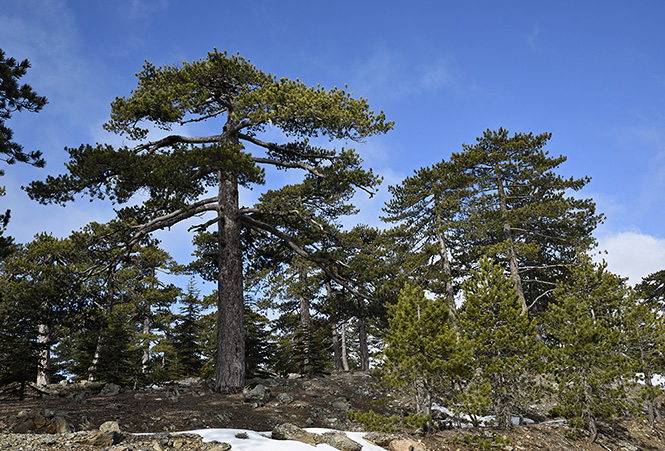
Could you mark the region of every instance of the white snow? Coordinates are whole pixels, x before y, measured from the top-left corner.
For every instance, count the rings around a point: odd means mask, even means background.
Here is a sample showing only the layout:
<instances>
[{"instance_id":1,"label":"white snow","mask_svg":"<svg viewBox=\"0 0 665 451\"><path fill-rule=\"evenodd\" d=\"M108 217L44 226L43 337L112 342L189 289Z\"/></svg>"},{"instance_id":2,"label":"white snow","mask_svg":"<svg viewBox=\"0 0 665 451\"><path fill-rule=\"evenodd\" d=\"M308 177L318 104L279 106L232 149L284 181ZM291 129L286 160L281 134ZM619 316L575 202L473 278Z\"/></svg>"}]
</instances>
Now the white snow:
<instances>
[{"instance_id":1,"label":"white snow","mask_svg":"<svg viewBox=\"0 0 665 451\"><path fill-rule=\"evenodd\" d=\"M449 422L451 427L457 427L457 423L452 420L456 416L454 412L445 407L435 404L432 405L432 410L440 411L450 418ZM487 416L480 416L475 419L480 427L492 426L496 424L496 420L495 416L489 415ZM473 427L473 420L471 416L466 414L458 414L458 416L460 423L459 427L464 428L469 428ZM522 424L533 424L535 421L526 417L521 419ZM520 417L512 417L511 420L514 425L520 425Z\"/></svg>"},{"instance_id":2,"label":"white snow","mask_svg":"<svg viewBox=\"0 0 665 451\"><path fill-rule=\"evenodd\" d=\"M326 444L322 444L315 446L296 441L284 440L274 440L270 438L271 432L258 433L260 432L241 429L201 429L199 430L187 431L182 433L192 433L202 436L204 442L209 442L216 441L222 443L229 443L234 451L310 451L315 449L319 451L337 451L336 449ZM357 442L363 446L363 451L385 451L385 450L364 440L365 432L342 432L351 439ZM325 432L340 432L327 429L307 428L306 431L321 434ZM245 436L248 438L238 438L237 435Z\"/></svg>"}]
</instances>

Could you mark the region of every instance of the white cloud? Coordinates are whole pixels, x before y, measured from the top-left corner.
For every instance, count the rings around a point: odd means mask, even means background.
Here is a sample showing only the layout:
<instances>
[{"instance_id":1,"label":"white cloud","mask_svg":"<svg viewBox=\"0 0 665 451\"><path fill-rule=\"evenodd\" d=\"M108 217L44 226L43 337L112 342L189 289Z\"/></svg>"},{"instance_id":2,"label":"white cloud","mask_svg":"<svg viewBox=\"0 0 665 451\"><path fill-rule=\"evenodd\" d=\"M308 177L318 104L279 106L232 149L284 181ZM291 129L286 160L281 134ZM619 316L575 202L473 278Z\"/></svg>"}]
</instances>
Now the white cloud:
<instances>
[{"instance_id":1,"label":"white cloud","mask_svg":"<svg viewBox=\"0 0 665 451\"><path fill-rule=\"evenodd\" d=\"M627 277L629 285L634 285L640 282L642 278L657 271L665 269L665 238L659 238L636 231L624 231L605 235L599 238L599 250L607 252L599 255L599 259L603 259L607 262L609 271L623 277Z\"/></svg>"}]
</instances>

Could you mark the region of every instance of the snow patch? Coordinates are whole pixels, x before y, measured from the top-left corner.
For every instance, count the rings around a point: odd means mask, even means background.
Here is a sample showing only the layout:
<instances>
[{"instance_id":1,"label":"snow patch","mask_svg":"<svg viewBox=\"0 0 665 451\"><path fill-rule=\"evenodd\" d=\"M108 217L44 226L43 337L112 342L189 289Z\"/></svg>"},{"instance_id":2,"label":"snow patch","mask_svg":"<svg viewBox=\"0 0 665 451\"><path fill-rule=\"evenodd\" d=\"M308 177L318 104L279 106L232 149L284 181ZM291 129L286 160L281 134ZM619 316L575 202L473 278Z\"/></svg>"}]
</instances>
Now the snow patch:
<instances>
[{"instance_id":1,"label":"snow patch","mask_svg":"<svg viewBox=\"0 0 665 451\"><path fill-rule=\"evenodd\" d=\"M334 448L325 444L320 444L316 446L309 445L298 441L282 440L272 440L270 432L259 432L241 429L202 429L190 431L182 432L200 435L204 442L211 442L216 441L222 443L229 443L234 451L310 451L315 449L319 451L338 451ZM364 440L365 432L342 432L350 438L363 446L363 451L385 451L385 450ZM313 428L308 428L307 431L319 434L327 432L341 432L329 429ZM243 437L247 438L238 438L238 436Z\"/></svg>"}]
</instances>

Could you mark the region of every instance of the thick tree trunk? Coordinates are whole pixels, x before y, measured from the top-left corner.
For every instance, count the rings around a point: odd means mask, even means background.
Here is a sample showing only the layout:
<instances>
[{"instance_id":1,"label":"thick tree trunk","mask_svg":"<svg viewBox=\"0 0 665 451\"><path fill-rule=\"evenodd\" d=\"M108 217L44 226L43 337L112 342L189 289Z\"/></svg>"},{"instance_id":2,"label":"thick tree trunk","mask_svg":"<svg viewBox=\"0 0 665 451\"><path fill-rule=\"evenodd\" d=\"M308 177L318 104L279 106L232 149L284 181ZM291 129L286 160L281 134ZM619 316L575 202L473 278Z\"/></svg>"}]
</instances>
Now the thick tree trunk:
<instances>
[{"instance_id":1,"label":"thick tree trunk","mask_svg":"<svg viewBox=\"0 0 665 451\"><path fill-rule=\"evenodd\" d=\"M504 219L503 226L504 239L509 243L508 254L510 272L519 297L522 303L522 314L527 314L528 309L524 293L515 250L512 235L511 225L507 218L508 214L507 202L502 180L498 178L497 183L497 190L500 206L500 210Z\"/></svg>"},{"instance_id":2,"label":"thick tree trunk","mask_svg":"<svg viewBox=\"0 0 665 451\"><path fill-rule=\"evenodd\" d=\"M241 223L238 202L238 185L236 179L229 179L219 172L218 226L218 269L217 356L215 390L222 393L238 393L243 389L245 378L245 331L243 317L243 268L241 238Z\"/></svg>"},{"instance_id":3,"label":"thick tree trunk","mask_svg":"<svg viewBox=\"0 0 665 451\"><path fill-rule=\"evenodd\" d=\"M39 334L38 339L39 349L39 362L37 372L36 385L39 387L48 385L50 382L50 348L49 344L50 334L50 329L48 325L44 324L40 324L38 327Z\"/></svg>"},{"instance_id":4,"label":"thick tree trunk","mask_svg":"<svg viewBox=\"0 0 665 451\"><path fill-rule=\"evenodd\" d=\"M306 266L304 264L299 267L300 299L300 332L302 344L302 351L301 362L302 372L310 377L313 372L313 368L311 358L311 324L310 305Z\"/></svg>"}]
</instances>

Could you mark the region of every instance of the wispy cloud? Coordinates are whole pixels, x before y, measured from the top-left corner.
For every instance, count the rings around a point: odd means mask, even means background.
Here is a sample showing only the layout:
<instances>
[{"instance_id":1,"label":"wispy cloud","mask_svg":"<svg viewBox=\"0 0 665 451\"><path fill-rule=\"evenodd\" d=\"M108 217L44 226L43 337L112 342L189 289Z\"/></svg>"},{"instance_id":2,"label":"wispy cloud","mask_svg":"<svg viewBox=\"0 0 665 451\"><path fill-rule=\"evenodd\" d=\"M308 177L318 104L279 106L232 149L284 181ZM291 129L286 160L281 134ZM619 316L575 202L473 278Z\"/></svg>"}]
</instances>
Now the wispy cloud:
<instances>
[{"instance_id":1,"label":"wispy cloud","mask_svg":"<svg viewBox=\"0 0 665 451\"><path fill-rule=\"evenodd\" d=\"M352 84L357 91L370 98L398 99L413 95L418 95L446 88L455 88L456 78L454 64L443 58L425 62L419 61L413 61L412 57L402 52L385 48L378 48L373 51L369 57L357 63Z\"/></svg>"},{"instance_id":2,"label":"wispy cloud","mask_svg":"<svg viewBox=\"0 0 665 451\"><path fill-rule=\"evenodd\" d=\"M528 46L533 52L539 49L539 40L541 32L540 24L535 23L532 28L530 32L526 35L525 39Z\"/></svg>"},{"instance_id":3,"label":"wispy cloud","mask_svg":"<svg viewBox=\"0 0 665 451\"><path fill-rule=\"evenodd\" d=\"M129 18L133 20L147 18L157 12L165 10L169 7L169 0L152 0L148 1L142 0L131 0L128 12Z\"/></svg>"}]
</instances>

